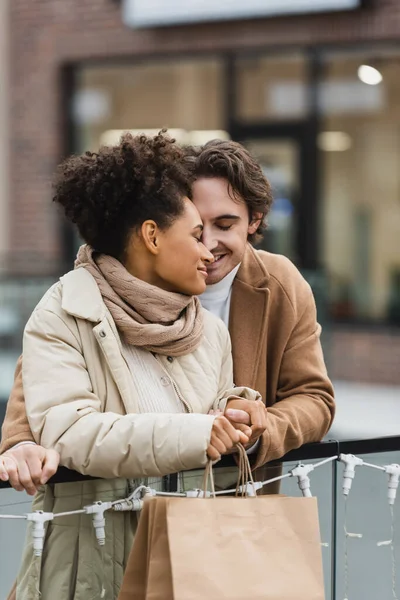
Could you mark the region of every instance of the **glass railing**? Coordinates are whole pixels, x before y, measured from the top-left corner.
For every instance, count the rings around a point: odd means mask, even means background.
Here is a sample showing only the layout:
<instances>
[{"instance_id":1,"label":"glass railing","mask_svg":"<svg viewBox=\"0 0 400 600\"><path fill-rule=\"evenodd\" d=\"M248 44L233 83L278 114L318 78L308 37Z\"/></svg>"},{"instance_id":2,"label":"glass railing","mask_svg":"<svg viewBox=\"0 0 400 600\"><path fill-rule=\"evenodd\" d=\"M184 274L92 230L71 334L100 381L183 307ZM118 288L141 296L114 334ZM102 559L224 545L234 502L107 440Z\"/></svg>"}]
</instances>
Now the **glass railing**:
<instances>
[{"instance_id":1,"label":"glass railing","mask_svg":"<svg viewBox=\"0 0 400 600\"><path fill-rule=\"evenodd\" d=\"M400 582L400 539L396 537L396 527L400 527L400 489L393 506L393 520L388 499L388 473L364 464L378 466L400 464L400 436L374 439L330 442L305 446L285 457L284 471L288 471L300 461L305 464L315 464L327 456L354 455L363 461L364 465L355 467L355 475L347 498L343 493L345 462L334 461L310 472L311 490L318 499L324 568L326 598L332 600L355 599L372 600L398 598L400 590L395 593L396 579ZM281 491L289 495L301 495L295 480L291 478L283 480Z\"/></svg>"},{"instance_id":2,"label":"glass railing","mask_svg":"<svg viewBox=\"0 0 400 600\"><path fill-rule=\"evenodd\" d=\"M326 600L358 599L371 600L398 598L400 594L396 580L400 583L400 535L396 537L396 528L400 527L400 490L391 508L388 499L388 487L389 475L381 469L372 468L400 464L400 436L374 439L338 442L332 441L307 445L286 455L283 459L283 474L289 473L300 464L316 466L309 474L311 494L318 498L326 594ZM25 535L25 520L0 519L0 539L2 559L0 563L0 598L5 598L17 573ZM26 494L7 489L8 484L0 481L0 514L21 515L30 511L31 500ZM343 476L345 465L341 460L329 460L342 455L355 455L365 463L355 467L355 477L351 480L351 488L346 500L343 494ZM302 495L296 475L282 479L281 493L292 496ZM81 480L87 478L61 467L51 482L60 483ZM177 478L173 476L164 481L166 491L176 491ZM233 466L232 457L220 462L218 466ZM193 480L193 487L198 487L199 477Z\"/></svg>"}]
</instances>

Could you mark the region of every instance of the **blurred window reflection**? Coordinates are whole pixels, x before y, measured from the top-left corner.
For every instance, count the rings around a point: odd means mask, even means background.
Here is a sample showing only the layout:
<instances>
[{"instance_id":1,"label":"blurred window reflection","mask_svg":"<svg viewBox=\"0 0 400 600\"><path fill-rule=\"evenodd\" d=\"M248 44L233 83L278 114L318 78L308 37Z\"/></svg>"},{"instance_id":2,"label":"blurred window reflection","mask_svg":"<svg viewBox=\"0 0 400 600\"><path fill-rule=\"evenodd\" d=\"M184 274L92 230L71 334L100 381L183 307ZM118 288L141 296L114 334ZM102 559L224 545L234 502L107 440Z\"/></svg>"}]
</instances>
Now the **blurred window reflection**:
<instances>
[{"instance_id":1,"label":"blurred window reflection","mask_svg":"<svg viewBox=\"0 0 400 600\"><path fill-rule=\"evenodd\" d=\"M306 82L307 64L305 58L302 54L292 54L288 55L261 55L239 58L237 62L236 71L237 78L236 82L237 104L237 118L245 122L266 120L275 121L293 120L303 118L307 112L307 91Z\"/></svg>"},{"instance_id":2,"label":"blurred window reflection","mask_svg":"<svg viewBox=\"0 0 400 600\"><path fill-rule=\"evenodd\" d=\"M260 163L264 173L270 182L273 190L274 202L268 218L268 227L267 232L258 247L271 252L285 255L294 262L298 260L296 243L297 237L297 219L299 188L299 149L294 139L285 140L279 139L274 140L262 139L258 140L246 139L242 142Z\"/></svg>"},{"instance_id":3,"label":"blurred window reflection","mask_svg":"<svg viewBox=\"0 0 400 600\"><path fill-rule=\"evenodd\" d=\"M73 112L78 131L78 151L89 149L96 150L103 141L107 131L135 129L153 129L158 130L164 127L186 131L197 130L223 130L225 119L223 111L223 63L217 59L184 60L180 58L171 61L115 66L85 67L80 70L78 77L78 85L73 102Z\"/></svg>"},{"instance_id":4,"label":"blurred window reflection","mask_svg":"<svg viewBox=\"0 0 400 600\"><path fill-rule=\"evenodd\" d=\"M322 155L323 212L322 219L323 260L329 275L331 287L331 313L336 319L351 320L371 320L400 325L400 58L400 54L387 50L375 50L373 54L336 52L326 56L325 76L319 88L322 116L321 133L318 140ZM369 84L360 79L362 65L372 65L381 75L381 83L376 75ZM328 89L330 101L326 101Z\"/></svg>"}]
</instances>

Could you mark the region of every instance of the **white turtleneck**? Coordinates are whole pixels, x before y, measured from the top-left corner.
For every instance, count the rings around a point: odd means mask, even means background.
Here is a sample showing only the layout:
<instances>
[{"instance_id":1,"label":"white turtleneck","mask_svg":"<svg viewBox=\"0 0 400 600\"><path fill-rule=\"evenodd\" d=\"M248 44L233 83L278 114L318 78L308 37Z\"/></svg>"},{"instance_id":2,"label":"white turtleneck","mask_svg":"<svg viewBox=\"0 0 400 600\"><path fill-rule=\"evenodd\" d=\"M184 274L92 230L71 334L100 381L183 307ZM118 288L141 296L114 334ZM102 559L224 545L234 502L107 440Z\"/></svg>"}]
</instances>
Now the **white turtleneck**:
<instances>
[{"instance_id":1,"label":"white turtleneck","mask_svg":"<svg viewBox=\"0 0 400 600\"><path fill-rule=\"evenodd\" d=\"M216 316L223 320L227 328L229 324L230 303L233 281L239 269L240 265L239 263L233 270L220 281L217 283L207 286L205 292L198 297L202 306Z\"/></svg>"}]
</instances>

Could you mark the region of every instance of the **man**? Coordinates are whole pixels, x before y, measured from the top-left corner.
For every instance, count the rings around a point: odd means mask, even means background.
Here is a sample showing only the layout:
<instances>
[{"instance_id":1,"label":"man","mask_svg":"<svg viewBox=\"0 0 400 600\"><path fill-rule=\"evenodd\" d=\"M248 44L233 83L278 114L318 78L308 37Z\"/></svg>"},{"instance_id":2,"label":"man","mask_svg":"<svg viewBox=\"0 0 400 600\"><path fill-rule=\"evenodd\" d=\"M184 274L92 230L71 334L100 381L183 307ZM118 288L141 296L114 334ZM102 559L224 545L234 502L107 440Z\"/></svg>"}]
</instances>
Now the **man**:
<instances>
[{"instance_id":1,"label":"man","mask_svg":"<svg viewBox=\"0 0 400 600\"><path fill-rule=\"evenodd\" d=\"M255 423L256 413L249 408L249 414L236 411L233 403L225 415L240 428L246 423L252 426L252 461L255 469L306 443L321 440L328 431L334 415L333 390L325 368L320 342L320 328L316 320L315 304L310 287L292 263L284 257L253 249L250 243L260 236L272 203L271 189L259 165L241 145L234 142L215 140L197 150L188 148L188 160L193 168L196 179L193 188L193 200L201 215L204 226L202 241L215 257L215 261L208 269L208 288L200 299L204 307L224 320L231 333L235 385L252 387L260 392L266 407L266 418ZM19 362L3 428L2 455L0 459L0 478L8 478L15 489L25 489L31 494L54 473L58 464L58 454L34 445L26 415L23 396L21 366ZM264 471L258 477L267 478Z\"/></svg>"}]
</instances>

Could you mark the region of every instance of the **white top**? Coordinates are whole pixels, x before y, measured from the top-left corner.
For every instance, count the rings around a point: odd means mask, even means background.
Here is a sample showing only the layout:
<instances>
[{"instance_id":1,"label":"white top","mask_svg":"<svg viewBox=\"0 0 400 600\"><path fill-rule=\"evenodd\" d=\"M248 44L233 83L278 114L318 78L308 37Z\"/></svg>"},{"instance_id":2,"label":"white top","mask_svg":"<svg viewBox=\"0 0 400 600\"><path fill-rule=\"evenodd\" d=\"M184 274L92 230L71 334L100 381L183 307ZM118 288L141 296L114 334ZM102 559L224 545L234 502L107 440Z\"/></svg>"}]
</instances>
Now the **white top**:
<instances>
[{"instance_id":1,"label":"white top","mask_svg":"<svg viewBox=\"0 0 400 600\"><path fill-rule=\"evenodd\" d=\"M185 412L185 408L177 395L171 379L161 364L152 353L141 348L125 343L121 337L123 354L131 373L138 403L138 413L181 413ZM144 481L145 484L159 491L165 490L162 477L147 477ZM143 480L139 479L135 481L134 485L142 484Z\"/></svg>"},{"instance_id":2,"label":"white top","mask_svg":"<svg viewBox=\"0 0 400 600\"><path fill-rule=\"evenodd\" d=\"M138 413L180 413L185 412L185 408L176 393L171 379L168 373L153 354L139 347L127 344L122 339L123 354L131 373L138 401Z\"/></svg>"},{"instance_id":3,"label":"white top","mask_svg":"<svg viewBox=\"0 0 400 600\"><path fill-rule=\"evenodd\" d=\"M235 268L218 283L207 286L205 292L198 297L203 307L222 320L228 328L229 324L230 304L233 281L239 269L240 265L239 263Z\"/></svg>"}]
</instances>

